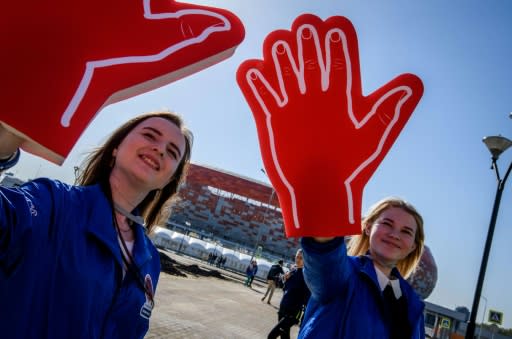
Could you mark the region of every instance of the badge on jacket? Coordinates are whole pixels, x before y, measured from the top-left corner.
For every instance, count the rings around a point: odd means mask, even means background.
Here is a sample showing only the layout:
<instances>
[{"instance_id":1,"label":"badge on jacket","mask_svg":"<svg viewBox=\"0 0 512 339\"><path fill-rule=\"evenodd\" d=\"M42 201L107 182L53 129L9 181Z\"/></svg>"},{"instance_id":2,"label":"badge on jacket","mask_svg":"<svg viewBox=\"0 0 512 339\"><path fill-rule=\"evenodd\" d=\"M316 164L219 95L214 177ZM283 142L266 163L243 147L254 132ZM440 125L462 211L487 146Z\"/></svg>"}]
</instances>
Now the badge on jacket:
<instances>
[{"instance_id":1,"label":"badge on jacket","mask_svg":"<svg viewBox=\"0 0 512 339\"><path fill-rule=\"evenodd\" d=\"M147 273L144 280L145 290L145 294L146 300L144 304L142 306L140 310L140 316L144 318L149 320L150 317L154 306L154 293L152 281L151 276Z\"/></svg>"}]
</instances>

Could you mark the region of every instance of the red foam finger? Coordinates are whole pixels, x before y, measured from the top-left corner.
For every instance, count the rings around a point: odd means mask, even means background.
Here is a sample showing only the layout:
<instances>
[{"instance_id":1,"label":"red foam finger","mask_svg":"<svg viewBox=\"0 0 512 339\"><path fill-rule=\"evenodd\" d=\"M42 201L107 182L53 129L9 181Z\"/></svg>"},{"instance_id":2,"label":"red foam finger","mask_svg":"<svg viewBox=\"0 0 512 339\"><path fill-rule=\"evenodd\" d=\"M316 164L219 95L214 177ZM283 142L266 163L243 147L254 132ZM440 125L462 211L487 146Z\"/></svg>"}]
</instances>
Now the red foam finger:
<instances>
[{"instance_id":1,"label":"red foam finger","mask_svg":"<svg viewBox=\"0 0 512 339\"><path fill-rule=\"evenodd\" d=\"M5 83L2 94L3 109L0 113L0 120L28 140L27 149L56 163L61 164L84 130L103 106L159 87L201 70L229 57L244 37L244 28L239 19L229 12L221 9L162 0L113 1L73 1L56 0L49 2L32 2L29 7L23 2L11 1L5 4L1 22L2 27L0 35L3 47L11 53L1 53L0 62L6 66L2 75Z\"/></svg>"},{"instance_id":2,"label":"red foam finger","mask_svg":"<svg viewBox=\"0 0 512 339\"><path fill-rule=\"evenodd\" d=\"M423 93L421 79L411 75L402 75L366 97L362 95L357 38L354 28L348 19L341 17L330 18L325 21L309 14L298 17L294 22L290 32L278 31L270 33L264 44L264 57L260 65L273 84L278 84L278 90L284 99L277 107L272 96L260 97L259 101L247 100L252 111L262 110L266 112L266 124L257 123L260 148L265 165L275 169L267 172L278 195L283 214L287 236L336 236L360 233L362 192L365 186L407 122ZM276 41L288 41L286 52L291 58L284 57L276 58L274 46ZM288 59L297 76L290 77L283 74L281 65L287 65ZM242 91L248 99L247 86L241 86ZM294 35L295 43L291 39Z\"/></svg>"}]
</instances>

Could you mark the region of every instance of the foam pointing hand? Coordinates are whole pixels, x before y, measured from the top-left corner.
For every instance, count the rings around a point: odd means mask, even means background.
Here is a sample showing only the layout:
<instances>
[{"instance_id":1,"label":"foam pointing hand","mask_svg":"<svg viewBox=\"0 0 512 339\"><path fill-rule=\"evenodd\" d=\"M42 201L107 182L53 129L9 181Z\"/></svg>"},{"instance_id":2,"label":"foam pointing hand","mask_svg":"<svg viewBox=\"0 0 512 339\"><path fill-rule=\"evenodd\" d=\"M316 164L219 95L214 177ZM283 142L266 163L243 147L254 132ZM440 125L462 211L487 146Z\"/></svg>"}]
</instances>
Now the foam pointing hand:
<instances>
[{"instance_id":1,"label":"foam pointing hand","mask_svg":"<svg viewBox=\"0 0 512 339\"><path fill-rule=\"evenodd\" d=\"M332 17L324 21L315 16L307 14L297 18L289 31L275 31L267 36L263 46L264 60L247 60L238 68L237 80L253 113L257 127L261 153L266 171L278 195L284 219L287 236L337 236L361 233L361 205L363 188L385 156L409 118L423 93L423 87L420 79L413 74L402 74L366 97L362 94L356 33L350 21L343 17Z\"/></svg>"},{"instance_id":2,"label":"foam pointing hand","mask_svg":"<svg viewBox=\"0 0 512 339\"><path fill-rule=\"evenodd\" d=\"M221 9L166 0L98 0L80 1L53 0L49 1L9 1L5 3L1 16L0 37L4 51L0 56L2 67L2 80L0 120L10 130L26 140L21 146L26 150L57 163L62 163L81 134L100 109L104 106L162 86L205 68L229 57L244 37L244 28L239 19L230 12Z\"/></svg>"}]
</instances>

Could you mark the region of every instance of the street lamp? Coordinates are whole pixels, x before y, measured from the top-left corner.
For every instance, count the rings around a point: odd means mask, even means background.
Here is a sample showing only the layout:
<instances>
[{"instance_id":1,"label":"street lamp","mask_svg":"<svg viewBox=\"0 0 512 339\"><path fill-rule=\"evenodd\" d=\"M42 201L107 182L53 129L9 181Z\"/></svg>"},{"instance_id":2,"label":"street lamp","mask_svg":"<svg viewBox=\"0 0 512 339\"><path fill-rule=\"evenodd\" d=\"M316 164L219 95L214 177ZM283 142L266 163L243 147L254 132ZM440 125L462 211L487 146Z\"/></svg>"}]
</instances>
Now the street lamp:
<instances>
[{"instance_id":1,"label":"street lamp","mask_svg":"<svg viewBox=\"0 0 512 339\"><path fill-rule=\"evenodd\" d=\"M465 339L474 339L476 315L478 310L482 287L485 276L487 264L497 217L500 203L505 184L512 168L512 160L503 178L501 179L497 164L497 161L500 155L512 145L512 141L502 136L491 136L489 137L484 137L483 141L491 153L492 157L492 164L491 169L494 169L497 179L497 189L489 227L486 241L475 292L473 302L470 318L467 328Z\"/></svg>"},{"instance_id":2,"label":"street lamp","mask_svg":"<svg viewBox=\"0 0 512 339\"><path fill-rule=\"evenodd\" d=\"M184 230L184 233L180 243L180 245L177 252L180 253L186 236L188 235L190 229L191 223L189 221L185 221L185 225L188 227Z\"/></svg>"}]
</instances>

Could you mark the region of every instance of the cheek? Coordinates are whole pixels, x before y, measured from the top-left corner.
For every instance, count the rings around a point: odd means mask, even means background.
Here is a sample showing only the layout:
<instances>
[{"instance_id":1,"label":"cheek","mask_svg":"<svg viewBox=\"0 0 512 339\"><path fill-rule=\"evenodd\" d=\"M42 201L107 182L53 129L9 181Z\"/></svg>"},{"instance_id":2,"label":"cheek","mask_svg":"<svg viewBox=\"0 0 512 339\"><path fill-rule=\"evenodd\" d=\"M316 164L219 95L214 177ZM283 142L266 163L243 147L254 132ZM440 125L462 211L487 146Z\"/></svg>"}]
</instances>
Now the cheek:
<instances>
[{"instance_id":1,"label":"cheek","mask_svg":"<svg viewBox=\"0 0 512 339\"><path fill-rule=\"evenodd\" d=\"M370 241L374 240L372 239L382 238L384 233L383 229L377 226L376 228L375 226L368 230L368 234L367 232Z\"/></svg>"},{"instance_id":2,"label":"cheek","mask_svg":"<svg viewBox=\"0 0 512 339\"><path fill-rule=\"evenodd\" d=\"M167 157L165 161L165 167L169 177L170 178L173 176L179 164L175 161L169 157Z\"/></svg>"},{"instance_id":3,"label":"cheek","mask_svg":"<svg viewBox=\"0 0 512 339\"><path fill-rule=\"evenodd\" d=\"M409 249L409 253L415 250L416 246L416 244L413 238L412 240L408 240L406 244L407 246L405 247Z\"/></svg>"}]
</instances>

